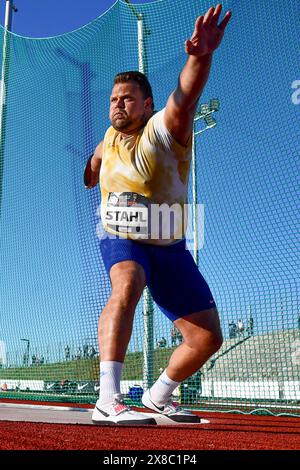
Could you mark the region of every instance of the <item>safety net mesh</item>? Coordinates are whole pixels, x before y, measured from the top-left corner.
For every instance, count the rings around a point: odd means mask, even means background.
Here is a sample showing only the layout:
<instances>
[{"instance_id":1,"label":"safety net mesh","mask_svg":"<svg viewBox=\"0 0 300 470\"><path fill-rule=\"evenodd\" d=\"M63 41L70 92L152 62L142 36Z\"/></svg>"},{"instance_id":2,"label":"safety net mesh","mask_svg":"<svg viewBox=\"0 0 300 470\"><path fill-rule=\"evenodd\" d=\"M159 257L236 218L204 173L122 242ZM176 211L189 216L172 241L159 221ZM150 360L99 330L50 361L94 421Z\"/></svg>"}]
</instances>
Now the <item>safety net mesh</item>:
<instances>
[{"instance_id":1,"label":"safety net mesh","mask_svg":"<svg viewBox=\"0 0 300 470\"><path fill-rule=\"evenodd\" d=\"M114 76L119 71L138 69L137 17L127 3L119 0L103 15L78 30L60 36L40 39L28 38L9 33L6 39L7 52L2 78L6 86L1 112L1 172L0 397L48 401L96 402L99 386L99 348L97 342L98 317L110 294L110 284L101 258L99 246L99 187L87 191L83 184L83 168L108 126L109 97ZM215 53L211 74L199 104L210 104L212 99L220 100L219 110L208 117L195 122L195 138L197 203L203 205L205 217L197 229L199 248L197 257L200 270L208 282L218 306L224 337L223 346L202 368L174 392L180 402L200 409L299 414L300 391L299 368L299 296L296 289L299 270L297 251L299 214L297 207L299 192L299 114L300 110L299 39L300 6L298 0L275 1L223 0L224 11L231 8L233 16L220 49ZM156 109L163 108L185 61L184 40L192 34L195 18L210 6L209 0L161 0L136 6L136 11L143 14L147 71L153 89ZM127 400L139 403L141 390L153 382L167 365L169 356L183 338L156 306L152 316L141 300L136 310L133 333L126 358L121 388ZM188 194L193 203L193 177ZM1 48L5 33L1 28Z\"/></svg>"}]
</instances>

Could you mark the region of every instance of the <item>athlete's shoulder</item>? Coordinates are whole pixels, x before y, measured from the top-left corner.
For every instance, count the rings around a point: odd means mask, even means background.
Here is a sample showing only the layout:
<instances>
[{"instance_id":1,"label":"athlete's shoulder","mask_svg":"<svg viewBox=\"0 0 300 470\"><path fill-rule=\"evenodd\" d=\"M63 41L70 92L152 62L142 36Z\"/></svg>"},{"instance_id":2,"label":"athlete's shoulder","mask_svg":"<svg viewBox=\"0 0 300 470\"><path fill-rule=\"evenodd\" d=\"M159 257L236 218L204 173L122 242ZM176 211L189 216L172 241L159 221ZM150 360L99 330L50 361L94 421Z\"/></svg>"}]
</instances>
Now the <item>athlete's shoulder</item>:
<instances>
[{"instance_id":1,"label":"athlete's shoulder","mask_svg":"<svg viewBox=\"0 0 300 470\"><path fill-rule=\"evenodd\" d=\"M161 127L163 124L163 115L164 109L159 111L154 111L153 115L150 117L145 126L143 130L143 136L148 138L151 141L157 140L159 136L159 131Z\"/></svg>"},{"instance_id":2,"label":"athlete's shoulder","mask_svg":"<svg viewBox=\"0 0 300 470\"><path fill-rule=\"evenodd\" d=\"M112 127L114 126L109 126L105 133L104 138L104 142L111 139L115 137L117 131Z\"/></svg>"},{"instance_id":3,"label":"athlete's shoulder","mask_svg":"<svg viewBox=\"0 0 300 470\"><path fill-rule=\"evenodd\" d=\"M167 127L164 120L165 108L153 114L146 125L144 134L151 144L158 145L165 150L175 154L176 158L180 160L189 160L191 156L192 138L189 139L186 145L183 145L176 141Z\"/></svg>"},{"instance_id":4,"label":"athlete's shoulder","mask_svg":"<svg viewBox=\"0 0 300 470\"><path fill-rule=\"evenodd\" d=\"M154 126L158 124L162 121L163 123L163 117L165 109L164 107L162 110L157 111L155 110L152 115L147 122L145 129L148 127Z\"/></svg>"}]
</instances>

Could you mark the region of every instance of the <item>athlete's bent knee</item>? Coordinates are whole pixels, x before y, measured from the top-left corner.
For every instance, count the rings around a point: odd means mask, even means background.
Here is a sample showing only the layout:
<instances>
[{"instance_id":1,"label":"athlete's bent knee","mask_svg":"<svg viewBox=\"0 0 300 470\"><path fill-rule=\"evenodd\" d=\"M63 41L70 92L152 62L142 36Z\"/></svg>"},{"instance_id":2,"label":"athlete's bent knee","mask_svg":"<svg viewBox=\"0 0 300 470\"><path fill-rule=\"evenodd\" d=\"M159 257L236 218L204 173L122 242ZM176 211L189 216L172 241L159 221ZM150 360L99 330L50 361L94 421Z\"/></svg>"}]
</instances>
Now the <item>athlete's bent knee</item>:
<instances>
[{"instance_id":1,"label":"athlete's bent knee","mask_svg":"<svg viewBox=\"0 0 300 470\"><path fill-rule=\"evenodd\" d=\"M223 339L221 331L206 331L205 333L202 331L192 337L188 339L187 344L194 349L202 352L203 347L212 354L215 354L221 347L223 343Z\"/></svg>"},{"instance_id":2,"label":"athlete's bent knee","mask_svg":"<svg viewBox=\"0 0 300 470\"><path fill-rule=\"evenodd\" d=\"M136 304L139 300L145 285L145 273L141 266L135 263L129 262L124 262L112 267L110 274L112 285L112 291L111 298L121 306L131 306Z\"/></svg>"},{"instance_id":3,"label":"athlete's bent knee","mask_svg":"<svg viewBox=\"0 0 300 470\"><path fill-rule=\"evenodd\" d=\"M139 278L130 276L117 283L112 287L112 291L111 298L121 306L131 306L137 304L142 294L144 285Z\"/></svg>"},{"instance_id":4,"label":"athlete's bent knee","mask_svg":"<svg viewBox=\"0 0 300 470\"><path fill-rule=\"evenodd\" d=\"M139 280L133 279L127 279L122 286L118 286L118 288L116 292L117 296L119 299L120 303L125 304L133 304L138 302L142 293L143 287L140 282Z\"/></svg>"}]
</instances>

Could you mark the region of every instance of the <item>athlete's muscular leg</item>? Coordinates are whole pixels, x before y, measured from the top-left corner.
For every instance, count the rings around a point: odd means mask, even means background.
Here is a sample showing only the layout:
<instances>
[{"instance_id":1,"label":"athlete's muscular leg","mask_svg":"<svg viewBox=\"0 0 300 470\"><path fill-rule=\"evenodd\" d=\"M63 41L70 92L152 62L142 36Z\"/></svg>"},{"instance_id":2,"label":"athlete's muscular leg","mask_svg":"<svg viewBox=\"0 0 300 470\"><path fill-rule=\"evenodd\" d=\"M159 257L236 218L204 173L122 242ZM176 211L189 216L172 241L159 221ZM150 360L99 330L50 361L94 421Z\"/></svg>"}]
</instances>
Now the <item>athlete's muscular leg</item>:
<instances>
[{"instance_id":1,"label":"athlete's muscular leg","mask_svg":"<svg viewBox=\"0 0 300 470\"><path fill-rule=\"evenodd\" d=\"M99 318L98 332L99 346L101 361L114 361L123 362L131 335L135 309L145 286L145 274L142 266L133 261L124 261L111 266L110 275L112 286L112 292L108 301Z\"/></svg>"},{"instance_id":2,"label":"athlete's muscular leg","mask_svg":"<svg viewBox=\"0 0 300 470\"><path fill-rule=\"evenodd\" d=\"M184 340L182 344L174 351L170 359L166 372L169 378L175 381L180 382L191 376L194 373L221 347L223 339L217 309L213 308L208 310L186 316L176 320L174 324L182 333Z\"/></svg>"}]
</instances>

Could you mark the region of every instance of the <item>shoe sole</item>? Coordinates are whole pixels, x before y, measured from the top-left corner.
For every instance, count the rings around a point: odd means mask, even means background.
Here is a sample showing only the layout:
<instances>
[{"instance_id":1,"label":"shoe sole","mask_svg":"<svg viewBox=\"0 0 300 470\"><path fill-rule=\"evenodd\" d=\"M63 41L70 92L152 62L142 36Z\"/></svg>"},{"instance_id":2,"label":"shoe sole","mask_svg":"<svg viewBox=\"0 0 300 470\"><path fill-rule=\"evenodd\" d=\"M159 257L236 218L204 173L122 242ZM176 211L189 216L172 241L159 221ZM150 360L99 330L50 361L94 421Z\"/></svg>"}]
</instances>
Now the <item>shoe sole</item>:
<instances>
[{"instance_id":1,"label":"shoe sole","mask_svg":"<svg viewBox=\"0 0 300 470\"><path fill-rule=\"evenodd\" d=\"M92 420L92 422L96 425L124 425L128 426L149 425L155 425L157 424L154 418L145 418L147 419L135 420L137 421L131 420L124 420L116 422L112 421L104 420Z\"/></svg>"},{"instance_id":2,"label":"shoe sole","mask_svg":"<svg viewBox=\"0 0 300 470\"><path fill-rule=\"evenodd\" d=\"M148 395L142 397L142 403L149 409L156 412L157 413L162 416L164 416L169 419L175 422L182 423L201 423L201 419L199 416L195 415L170 415L166 414L159 410L156 406L151 400L148 393Z\"/></svg>"},{"instance_id":3,"label":"shoe sole","mask_svg":"<svg viewBox=\"0 0 300 470\"><path fill-rule=\"evenodd\" d=\"M199 416L195 415L190 415L192 416L186 415L180 415L172 416L161 413L162 416L166 416L169 419L175 422L182 423L201 423L201 419Z\"/></svg>"}]
</instances>

